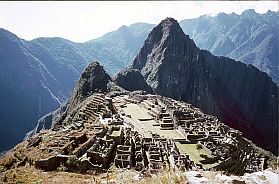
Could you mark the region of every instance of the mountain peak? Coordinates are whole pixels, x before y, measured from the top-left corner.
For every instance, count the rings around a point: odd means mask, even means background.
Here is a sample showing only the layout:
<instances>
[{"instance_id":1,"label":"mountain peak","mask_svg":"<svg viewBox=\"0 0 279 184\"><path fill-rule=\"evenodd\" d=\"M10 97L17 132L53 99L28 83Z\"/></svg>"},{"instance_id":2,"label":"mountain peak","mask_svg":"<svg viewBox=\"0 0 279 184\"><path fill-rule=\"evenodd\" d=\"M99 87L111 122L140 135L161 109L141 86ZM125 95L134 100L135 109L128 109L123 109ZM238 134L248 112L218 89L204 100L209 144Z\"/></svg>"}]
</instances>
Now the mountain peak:
<instances>
[{"instance_id":1,"label":"mountain peak","mask_svg":"<svg viewBox=\"0 0 279 184\"><path fill-rule=\"evenodd\" d=\"M159 26L160 25L167 26L178 24L177 20L173 19L175 18L168 17L164 19L160 22Z\"/></svg>"},{"instance_id":2,"label":"mountain peak","mask_svg":"<svg viewBox=\"0 0 279 184\"><path fill-rule=\"evenodd\" d=\"M106 92L107 90L107 83L112 80L111 79L102 66L96 61L94 61L87 66L82 73L80 78L77 83L73 93L72 104L71 106L73 107L77 104L84 100L87 97L94 93L99 92Z\"/></svg>"},{"instance_id":3,"label":"mountain peak","mask_svg":"<svg viewBox=\"0 0 279 184\"><path fill-rule=\"evenodd\" d=\"M163 33L164 32L167 31L180 29L183 32L181 28L180 27L179 23L174 18L168 17L166 19L162 20L158 26L158 27L162 28Z\"/></svg>"},{"instance_id":4,"label":"mountain peak","mask_svg":"<svg viewBox=\"0 0 279 184\"><path fill-rule=\"evenodd\" d=\"M118 29L120 30L124 30L128 29L128 26L124 25L123 25Z\"/></svg>"},{"instance_id":5,"label":"mountain peak","mask_svg":"<svg viewBox=\"0 0 279 184\"><path fill-rule=\"evenodd\" d=\"M162 43L170 39L166 39L170 37L174 39L179 39L183 37L185 37L185 35L183 31L178 22L174 18L168 17L167 17L158 24L150 33L147 39L151 44L151 42L154 43L160 42Z\"/></svg>"},{"instance_id":6,"label":"mountain peak","mask_svg":"<svg viewBox=\"0 0 279 184\"><path fill-rule=\"evenodd\" d=\"M163 50L168 50L167 55L171 54L169 53L175 54L174 51L181 52L187 50L196 50L196 46L194 42L190 39L188 35L185 34L177 21L173 18L168 17L163 20L155 27L153 29L150 33L145 41L143 46L132 64L134 69L138 69L140 71L147 65L151 67L146 67L146 70L152 70L156 63L158 65L161 63L154 62L150 63L152 60L151 58L155 57L162 58L163 62L165 56ZM155 61L161 61L161 59L159 59ZM158 56L157 53L161 53ZM146 65L146 61L149 64Z\"/></svg>"},{"instance_id":7,"label":"mountain peak","mask_svg":"<svg viewBox=\"0 0 279 184\"><path fill-rule=\"evenodd\" d=\"M243 17L244 16L253 17L256 15L257 15L257 14L254 9L248 9L242 12Z\"/></svg>"}]
</instances>

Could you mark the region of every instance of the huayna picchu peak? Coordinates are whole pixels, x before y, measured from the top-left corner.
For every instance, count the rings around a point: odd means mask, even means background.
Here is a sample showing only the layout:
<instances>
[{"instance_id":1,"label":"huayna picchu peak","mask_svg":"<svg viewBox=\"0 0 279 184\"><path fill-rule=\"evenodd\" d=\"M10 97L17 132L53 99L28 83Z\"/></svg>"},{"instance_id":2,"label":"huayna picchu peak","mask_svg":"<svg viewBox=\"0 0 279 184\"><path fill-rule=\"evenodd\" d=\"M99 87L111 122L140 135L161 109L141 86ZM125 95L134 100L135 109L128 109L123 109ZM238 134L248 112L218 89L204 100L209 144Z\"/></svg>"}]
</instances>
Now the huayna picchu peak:
<instances>
[{"instance_id":1,"label":"huayna picchu peak","mask_svg":"<svg viewBox=\"0 0 279 184\"><path fill-rule=\"evenodd\" d=\"M140 183L227 183L254 183L254 181L267 183L279 175L274 170L278 169L278 123L278 87L267 74L254 67L224 56L216 56L206 50L200 49L189 35L185 34L178 21L171 17L167 17L151 30L138 53L131 64L112 77L107 71L100 60L94 60L86 65L75 85L70 98L56 110L47 114L38 120L38 125L26 135L26 139L11 150L4 154L0 161L0 182L7 183ZM132 35L131 26L120 27L121 33ZM71 44L68 54L79 48L72 43L64 40L66 44ZM36 46L26 44L22 49L32 51L36 50ZM109 39L117 39L115 35L108 33ZM256 12L247 12L244 14L256 14ZM221 18L227 17L225 13Z\"/></svg>"},{"instance_id":2,"label":"huayna picchu peak","mask_svg":"<svg viewBox=\"0 0 279 184\"><path fill-rule=\"evenodd\" d=\"M185 35L179 24L175 19L171 18L167 18L163 20L162 20L159 25L156 26L149 34L146 40L145 41L143 46L132 64L132 68L137 69L141 71L144 67L145 64L149 62L153 62L154 66L152 65L155 69L157 63L152 61L151 56L152 55L156 55L162 48L168 47L168 44L178 45L185 44L189 44L188 48L189 47L193 48L196 47L194 42L187 35L185 38ZM147 74L151 69L145 69ZM161 57L160 53L157 57ZM186 52L181 50L180 50L182 52ZM146 53L150 54L150 56L148 55ZM158 59L160 58L155 58Z\"/></svg>"}]
</instances>

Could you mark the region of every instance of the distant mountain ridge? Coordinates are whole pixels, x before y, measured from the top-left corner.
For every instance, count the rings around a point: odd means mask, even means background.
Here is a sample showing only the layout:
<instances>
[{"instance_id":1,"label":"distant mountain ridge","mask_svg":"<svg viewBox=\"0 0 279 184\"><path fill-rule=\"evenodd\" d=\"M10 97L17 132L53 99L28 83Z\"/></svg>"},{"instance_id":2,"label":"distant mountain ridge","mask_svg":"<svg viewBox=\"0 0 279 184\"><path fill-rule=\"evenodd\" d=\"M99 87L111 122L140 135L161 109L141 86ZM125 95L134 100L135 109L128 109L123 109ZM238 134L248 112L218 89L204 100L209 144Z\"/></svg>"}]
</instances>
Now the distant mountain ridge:
<instances>
[{"instance_id":1,"label":"distant mountain ridge","mask_svg":"<svg viewBox=\"0 0 279 184\"><path fill-rule=\"evenodd\" d=\"M233 13L232 14L220 13L216 16L213 17L209 16L202 16L198 18L186 20L182 20L180 24L185 33L191 37L200 48L211 51L215 55L226 56L242 62L246 64L250 64L267 73L272 78L274 82L278 83L278 55L279 29L278 31L279 23L279 13L277 12L269 11L264 14L259 14L251 9L245 11L240 15Z\"/></svg>"},{"instance_id":2,"label":"distant mountain ridge","mask_svg":"<svg viewBox=\"0 0 279 184\"><path fill-rule=\"evenodd\" d=\"M1 91L0 100L1 107L0 116L0 122L1 126L0 131L0 151L6 150L10 148L10 146L15 144L22 140L24 133L34 125L33 123L41 116L59 106L61 102L61 100L66 99L65 91L63 91L58 80L49 72L43 63L39 60L30 52L26 43L15 35L2 29L0 31L0 58L1 62L0 73L0 87Z\"/></svg>"}]
</instances>

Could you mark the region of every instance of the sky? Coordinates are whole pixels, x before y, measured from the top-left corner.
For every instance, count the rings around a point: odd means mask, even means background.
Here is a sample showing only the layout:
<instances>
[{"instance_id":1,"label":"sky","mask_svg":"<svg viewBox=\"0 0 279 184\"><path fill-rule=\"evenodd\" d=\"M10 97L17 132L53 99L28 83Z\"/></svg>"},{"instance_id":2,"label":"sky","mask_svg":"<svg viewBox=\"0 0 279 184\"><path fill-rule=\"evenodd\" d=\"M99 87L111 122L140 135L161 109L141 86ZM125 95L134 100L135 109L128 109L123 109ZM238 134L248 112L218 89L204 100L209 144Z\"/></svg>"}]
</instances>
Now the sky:
<instances>
[{"instance_id":1,"label":"sky","mask_svg":"<svg viewBox=\"0 0 279 184\"><path fill-rule=\"evenodd\" d=\"M124 25L128 26L137 22L144 22L157 24L163 19L167 17L172 17L179 21L185 19L196 18L204 14L215 15L220 12L230 13L234 12L240 14L247 9L253 9L258 13L264 13L269 10L278 11L278 1L102 1L73 1L69 2L63 1L55 1L51 2L47 1L42 2L34 1L26 1L22 2L10 1L0 1L0 27L12 32L22 38L28 40L40 37L62 37L77 42L84 42L99 37L108 32L113 31Z\"/></svg>"}]
</instances>

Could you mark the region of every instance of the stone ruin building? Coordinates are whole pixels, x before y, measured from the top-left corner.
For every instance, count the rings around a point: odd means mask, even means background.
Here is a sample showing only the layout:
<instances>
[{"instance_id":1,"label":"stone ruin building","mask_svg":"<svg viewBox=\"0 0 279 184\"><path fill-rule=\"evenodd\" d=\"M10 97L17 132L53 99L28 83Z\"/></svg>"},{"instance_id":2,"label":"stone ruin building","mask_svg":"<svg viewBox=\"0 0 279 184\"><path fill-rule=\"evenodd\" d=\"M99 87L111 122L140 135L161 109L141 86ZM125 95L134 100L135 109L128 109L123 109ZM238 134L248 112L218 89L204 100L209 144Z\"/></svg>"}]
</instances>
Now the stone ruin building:
<instances>
[{"instance_id":1,"label":"stone ruin building","mask_svg":"<svg viewBox=\"0 0 279 184\"><path fill-rule=\"evenodd\" d=\"M241 132L235 130L220 122L216 117L205 114L199 109L187 103L156 95L135 94L131 95L122 95L118 99L114 99L107 97L103 94L96 94L91 97L75 114L71 114L66 123L55 127L48 134L47 138L41 133L37 134L29 140L29 147L38 147L44 153L40 159L35 160L34 164L38 168L45 170L54 170L63 165L73 171L77 169L82 171L93 170L97 172L105 172L112 166L120 168L134 169L140 171L147 168L155 172L164 168L170 169L187 170L204 169L203 164L217 163L211 169L228 171L240 174L244 172L251 172L263 169L264 158L258 157L250 142L242 136ZM121 110L128 104L136 104L145 109L151 117L142 118L138 121L145 121L151 119L155 121L160 130L170 130L175 131L180 134L183 138L175 139L163 136L156 132L151 132L151 136L145 136L139 132L135 126L125 121L130 115L124 114ZM185 144L199 144L210 150L212 157L201 160L202 164L194 162L187 153L181 153L180 149L177 145L178 142ZM74 157L78 164L74 165L68 161ZM117 101L120 105L116 106Z\"/></svg>"}]
</instances>

